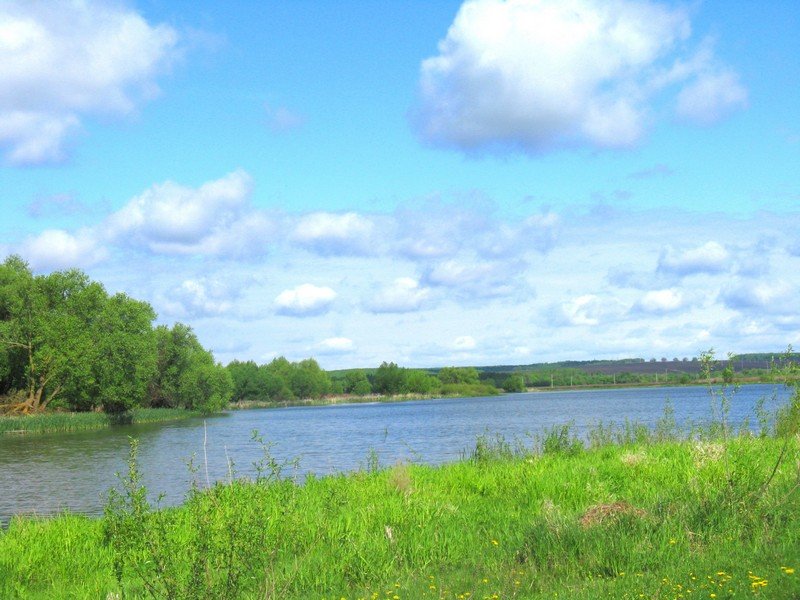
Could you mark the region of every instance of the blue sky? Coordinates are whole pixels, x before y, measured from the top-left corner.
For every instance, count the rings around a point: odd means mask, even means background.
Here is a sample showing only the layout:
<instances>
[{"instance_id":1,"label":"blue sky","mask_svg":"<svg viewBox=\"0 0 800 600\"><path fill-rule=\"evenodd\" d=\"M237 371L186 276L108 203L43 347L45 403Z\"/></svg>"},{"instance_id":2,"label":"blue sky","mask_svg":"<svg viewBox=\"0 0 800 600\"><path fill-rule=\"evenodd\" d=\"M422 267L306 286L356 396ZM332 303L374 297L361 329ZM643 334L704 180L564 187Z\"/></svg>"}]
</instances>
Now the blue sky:
<instances>
[{"instance_id":1,"label":"blue sky","mask_svg":"<svg viewBox=\"0 0 800 600\"><path fill-rule=\"evenodd\" d=\"M797 343L800 252L800 7L796 3L497 0L458 2L173 2L155 1L0 2L0 255L20 253L38 273L76 266L116 291L152 302L162 323L188 322L219 360L317 357L326 368L374 366L387 359L409 366L524 363L565 359L691 356L711 347L721 351L774 351Z\"/></svg>"}]
</instances>

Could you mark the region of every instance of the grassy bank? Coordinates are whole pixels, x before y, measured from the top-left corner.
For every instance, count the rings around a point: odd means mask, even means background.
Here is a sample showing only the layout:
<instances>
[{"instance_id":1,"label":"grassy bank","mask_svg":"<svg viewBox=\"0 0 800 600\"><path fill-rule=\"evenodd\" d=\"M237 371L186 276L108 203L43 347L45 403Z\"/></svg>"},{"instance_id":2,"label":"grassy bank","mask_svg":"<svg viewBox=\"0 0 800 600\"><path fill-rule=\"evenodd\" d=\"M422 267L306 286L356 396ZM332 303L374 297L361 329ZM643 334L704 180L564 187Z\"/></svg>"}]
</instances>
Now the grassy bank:
<instances>
[{"instance_id":1,"label":"grassy bank","mask_svg":"<svg viewBox=\"0 0 800 600\"><path fill-rule=\"evenodd\" d=\"M281 401L242 401L231 403L230 408L235 410L257 408L279 408L305 406L325 406L339 404L378 403L390 403L417 400L495 396L501 392L495 387L488 385L470 385L450 384L443 387L442 391L438 393L425 394L409 393L393 395L370 394L364 395L347 394L331 395L320 398L310 398Z\"/></svg>"},{"instance_id":2,"label":"grassy bank","mask_svg":"<svg viewBox=\"0 0 800 600\"><path fill-rule=\"evenodd\" d=\"M135 467L125 495L119 496L105 518L96 520L67 515L49 520L16 519L0 537L0 598L140 598L144 597L233 598L495 599L500 598L797 598L800 594L800 442L799 438L747 437L663 441L665 429L637 445L595 436L595 447L588 451L570 435L568 428L555 428L540 439L534 449L489 439L480 439L470 458L445 466L397 465L344 475L309 479L301 485L275 478L280 469L266 452L258 482L235 481L191 494L183 508L154 511L145 506Z\"/></svg>"},{"instance_id":3,"label":"grassy bank","mask_svg":"<svg viewBox=\"0 0 800 600\"><path fill-rule=\"evenodd\" d=\"M83 413L69 412L56 412L19 416L0 416L0 435L7 434L16 434L75 431L82 430L99 429L121 424L139 424L174 420L198 416L199 412L180 409L167 409L139 408L122 418L111 416L104 413L90 412Z\"/></svg>"}]
</instances>

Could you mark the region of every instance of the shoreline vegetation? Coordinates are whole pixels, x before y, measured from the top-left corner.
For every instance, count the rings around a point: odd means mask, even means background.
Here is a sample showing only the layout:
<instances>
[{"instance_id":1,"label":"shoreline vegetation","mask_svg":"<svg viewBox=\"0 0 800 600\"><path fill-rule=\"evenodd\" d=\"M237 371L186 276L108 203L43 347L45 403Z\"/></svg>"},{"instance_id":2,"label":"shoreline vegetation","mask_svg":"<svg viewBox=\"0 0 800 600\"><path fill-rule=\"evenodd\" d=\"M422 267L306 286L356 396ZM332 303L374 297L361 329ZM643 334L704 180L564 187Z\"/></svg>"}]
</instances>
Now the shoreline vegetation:
<instances>
[{"instance_id":1,"label":"shoreline vegetation","mask_svg":"<svg viewBox=\"0 0 800 600\"><path fill-rule=\"evenodd\" d=\"M296 481L288 476L292 464L276 462L266 441L253 480L230 478L207 487L199 480L180 507L162 509L149 503L137 462L137 442L132 440L128 471L109 498L103 518L66 514L49 518L15 517L0 534L0 598L29 600L54 597L132 599L157 598L327 598L355 600L592 599L764 597L781 600L800 596L800 402L796 389L791 400L757 431L733 431L726 422L727 392L717 394L717 418L704 428L680 431L668 407L654 429L630 423L617 427L596 427L584 442L566 425L553 427L524 442L485 434L461 461L438 466L402 463L381 466L375 453L361 471Z\"/></svg>"},{"instance_id":2,"label":"shoreline vegetation","mask_svg":"<svg viewBox=\"0 0 800 600\"><path fill-rule=\"evenodd\" d=\"M214 416L222 413L206 413L181 409L155 408L140 408L121 415L108 414L100 412L74 412L56 411L25 415L0 415L0 435L83 431L118 426L164 422L204 416ZM504 391L479 388L471 394L455 393L450 395L409 393L393 395L370 394L366 395L344 394L313 398L278 401L243 400L231 402L225 410L242 410L299 407L311 407L350 404L396 403L410 401L443 399L450 398L495 396ZM522 392L542 394L567 391L621 389L648 387L696 386L705 388L709 383L715 385L724 383L722 378L713 378L704 383L695 382L680 384L674 382L666 383L645 383L593 384L529 388ZM736 378L735 385L763 383L765 378Z\"/></svg>"},{"instance_id":3,"label":"shoreline vegetation","mask_svg":"<svg viewBox=\"0 0 800 600\"><path fill-rule=\"evenodd\" d=\"M200 411L189 411L182 409L150 408L141 408L122 415L109 414L98 412L48 412L29 415L6 416L0 416L0 436L4 435L84 431L119 426L172 421L201 416Z\"/></svg>"},{"instance_id":4,"label":"shoreline vegetation","mask_svg":"<svg viewBox=\"0 0 800 600\"><path fill-rule=\"evenodd\" d=\"M83 431L118 426L163 422L222 414L180 409L156 408L140 408L121 415L108 414L100 412L74 412L56 411L25 415L0 415L0 435ZM397 403L409 401L444 399L448 398L492 396L509 392L481 387L464 393L454 393L450 395L408 393L392 395L371 394L367 395L345 394L331 395L320 398L309 398L278 401L246 400L232 401L224 410L242 410L299 407L311 407L347 404ZM723 377L711 378L704 382L678 383L674 382L654 383L586 384L580 385L526 388L523 393L545 394L551 392L684 386L704 387L724 384ZM762 383L769 380L763 377L735 377L734 385L744 385Z\"/></svg>"}]
</instances>

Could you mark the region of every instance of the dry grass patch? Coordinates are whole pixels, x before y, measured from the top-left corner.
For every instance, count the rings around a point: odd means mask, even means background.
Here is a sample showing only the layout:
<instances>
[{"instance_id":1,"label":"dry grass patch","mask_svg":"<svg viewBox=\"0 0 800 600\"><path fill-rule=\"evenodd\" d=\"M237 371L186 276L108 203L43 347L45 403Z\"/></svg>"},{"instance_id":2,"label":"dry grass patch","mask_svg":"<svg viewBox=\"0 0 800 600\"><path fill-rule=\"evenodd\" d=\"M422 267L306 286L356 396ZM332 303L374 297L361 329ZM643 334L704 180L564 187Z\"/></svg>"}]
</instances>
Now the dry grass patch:
<instances>
[{"instance_id":1,"label":"dry grass patch","mask_svg":"<svg viewBox=\"0 0 800 600\"><path fill-rule=\"evenodd\" d=\"M617 501L619 502L598 504L589 507L579 520L580 525L585 529L604 523L613 522L624 516L632 516L638 518L645 518L646 512L624 501Z\"/></svg>"}]
</instances>

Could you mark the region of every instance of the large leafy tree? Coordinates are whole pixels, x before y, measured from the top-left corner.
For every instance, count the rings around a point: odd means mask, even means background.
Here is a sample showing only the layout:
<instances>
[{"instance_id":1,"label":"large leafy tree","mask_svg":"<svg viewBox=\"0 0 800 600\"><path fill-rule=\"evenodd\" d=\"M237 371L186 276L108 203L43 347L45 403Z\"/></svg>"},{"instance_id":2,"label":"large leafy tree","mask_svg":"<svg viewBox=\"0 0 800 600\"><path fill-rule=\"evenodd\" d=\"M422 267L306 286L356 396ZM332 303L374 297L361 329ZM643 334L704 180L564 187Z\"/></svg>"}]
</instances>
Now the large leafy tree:
<instances>
[{"instance_id":1,"label":"large leafy tree","mask_svg":"<svg viewBox=\"0 0 800 600\"><path fill-rule=\"evenodd\" d=\"M77 270L61 271L46 275L33 275L27 264L18 257L12 255L0 267L0 344L4 353L3 364L12 387L22 390L23 399L11 408L22 413L42 411L52 402L62 397L90 400L92 379L91 370L93 354L95 349L94 320L108 298L101 284L91 282L86 275Z\"/></svg>"},{"instance_id":2,"label":"large leafy tree","mask_svg":"<svg viewBox=\"0 0 800 600\"><path fill-rule=\"evenodd\" d=\"M177 322L173 327L159 326L155 331L157 354L155 374L152 378L149 387L149 402L151 406L194 409L210 412L224 408L231 398L233 391L233 381L229 372L223 367L215 362L212 354L201 346L191 327Z\"/></svg>"},{"instance_id":3,"label":"large leafy tree","mask_svg":"<svg viewBox=\"0 0 800 600\"><path fill-rule=\"evenodd\" d=\"M132 299L123 294L117 294L107 301L98 315L93 328L95 343L95 353L93 363L93 372L96 389L95 396L104 410L110 413L125 412L140 404L145 397L149 383L156 373L156 346L152 323L156 316L150 304Z\"/></svg>"},{"instance_id":4,"label":"large leafy tree","mask_svg":"<svg viewBox=\"0 0 800 600\"><path fill-rule=\"evenodd\" d=\"M406 392L406 370L400 367L394 362L388 363L384 361L373 374L373 388L376 393L391 395Z\"/></svg>"}]
</instances>

